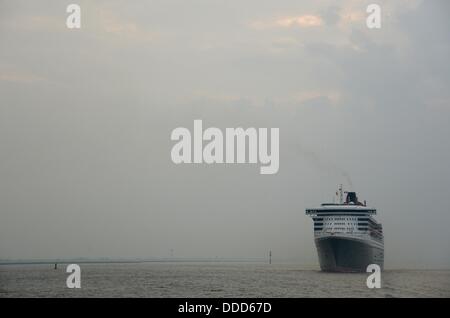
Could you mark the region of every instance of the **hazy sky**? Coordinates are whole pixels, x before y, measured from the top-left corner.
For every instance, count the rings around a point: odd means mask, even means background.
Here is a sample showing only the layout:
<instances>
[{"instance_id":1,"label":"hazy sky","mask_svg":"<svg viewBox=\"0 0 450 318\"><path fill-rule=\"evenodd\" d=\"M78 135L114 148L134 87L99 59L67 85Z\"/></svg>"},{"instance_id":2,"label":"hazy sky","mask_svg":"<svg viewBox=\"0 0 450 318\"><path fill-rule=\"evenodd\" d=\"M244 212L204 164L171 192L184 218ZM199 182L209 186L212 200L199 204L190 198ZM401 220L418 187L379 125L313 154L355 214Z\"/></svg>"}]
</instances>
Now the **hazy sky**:
<instances>
[{"instance_id":1,"label":"hazy sky","mask_svg":"<svg viewBox=\"0 0 450 318\"><path fill-rule=\"evenodd\" d=\"M301 264L317 264L312 223L303 210L331 200L339 182L378 209L377 219L384 225L386 267L450 267L450 3L446 1L277 1L259 0L237 1L214 0L108 1L32 1L0 0L0 258L141 257L168 257L172 251L177 257L265 257L271 248L274 259L292 260ZM172 129L182 126L192 129L194 119L202 119L204 127L278 127L280 131L280 169L276 175L259 175L259 165L174 165L170 158ZM382 6L382 29L370 31L365 24L367 4L375 2ZM81 4L82 26L79 30L66 29L66 6L73 2Z\"/></svg>"}]
</instances>

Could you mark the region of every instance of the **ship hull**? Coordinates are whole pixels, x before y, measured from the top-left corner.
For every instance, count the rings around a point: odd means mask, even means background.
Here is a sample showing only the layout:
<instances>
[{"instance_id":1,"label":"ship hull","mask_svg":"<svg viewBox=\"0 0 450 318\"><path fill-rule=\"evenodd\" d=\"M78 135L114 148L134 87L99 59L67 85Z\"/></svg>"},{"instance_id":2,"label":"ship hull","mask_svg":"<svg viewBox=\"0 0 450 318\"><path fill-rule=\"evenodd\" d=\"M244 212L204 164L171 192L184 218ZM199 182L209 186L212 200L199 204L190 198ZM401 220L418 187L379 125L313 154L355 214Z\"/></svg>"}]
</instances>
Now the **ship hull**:
<instances>
[{"instance_id":1,"label":"ship hull","mask_svg":"<svg viewBox=\"0 0 450 318\"><path fill-rule=\"evenodd\" d=\"M344 237L337 237L332 236L317 238L315 240L320 266L322 271L335 272L366 272L367 266L370 264L378 264L382 271L384 262L384 249L370 244L370 243L363 240Z\"/></svg>"}]
</instances>

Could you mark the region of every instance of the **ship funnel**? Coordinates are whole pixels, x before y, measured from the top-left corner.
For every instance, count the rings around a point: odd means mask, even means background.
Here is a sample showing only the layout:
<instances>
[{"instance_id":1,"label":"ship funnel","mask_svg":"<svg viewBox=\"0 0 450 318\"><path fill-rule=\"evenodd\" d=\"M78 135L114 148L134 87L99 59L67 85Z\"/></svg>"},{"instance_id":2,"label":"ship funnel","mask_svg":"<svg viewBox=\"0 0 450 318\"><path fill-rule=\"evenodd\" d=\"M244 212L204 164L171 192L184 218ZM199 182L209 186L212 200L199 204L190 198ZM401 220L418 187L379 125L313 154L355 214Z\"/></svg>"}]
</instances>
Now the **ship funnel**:
<instances>
[{"instance_id":1,"label":"ship funnel","mask_svg":"<svg viewBox=\"0 0 450 318\"><path fill-rule=\"evenodd\" d=\"M347 194L346 201L345 201L348 205L351 202L355 203L353 204L358 204L359 202L357 196L356 197L356 192L347 192Z\"/></svg>"}]
</instances>

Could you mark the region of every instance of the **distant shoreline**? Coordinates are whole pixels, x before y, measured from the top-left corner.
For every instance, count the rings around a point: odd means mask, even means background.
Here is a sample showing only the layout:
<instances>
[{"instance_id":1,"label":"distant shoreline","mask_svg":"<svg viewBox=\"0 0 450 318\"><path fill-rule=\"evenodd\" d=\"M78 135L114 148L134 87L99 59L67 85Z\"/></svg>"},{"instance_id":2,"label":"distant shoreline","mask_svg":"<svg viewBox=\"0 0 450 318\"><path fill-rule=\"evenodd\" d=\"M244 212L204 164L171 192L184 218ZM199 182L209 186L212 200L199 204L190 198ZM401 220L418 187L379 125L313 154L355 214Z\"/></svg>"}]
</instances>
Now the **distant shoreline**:
<instances>
[{"instance_id":1,"label":"distant shoreline","mask_svg":"<svg viewBox=\"0 0 450 318\"><path fill-rule=\"evenodd\" d=\"M95 259L91 260L87 259L64 259L62 260L22 260L0 261L0 265L19 265L60 264L69 264L73 263L82 264L97 264L118 263L116 264L125 263L181 263L185 262L192 263L198 262L203 263L219 263L224 262L228 263L232 262L237 263L267 263L267 260L259 259L125 259L109 260Z\"/></svg>"},{"instance_id":2,"label":"distant shoreline","mask_svg":"<svg viewBox=\"0 0 450 318\"><path fill-rule=\"evenodd\" d=\"M34 260L0 261L0 266L17 265L52 265L57 264L61 265L68 264L129 264L152 263L228 263L239 263L246 264L244 263L265 264L275 267L279 265L294 265L298 266L298 270L307 270L320 271L320 270L318 265L302 264L292 261L281 261L269 264L267 260L255 259L146 259L142 260L138 259L134 260L96 260L75 259L71 260ZM385 271L450 271L450 268L385 268Z\"/></svg>"}]
</instances>

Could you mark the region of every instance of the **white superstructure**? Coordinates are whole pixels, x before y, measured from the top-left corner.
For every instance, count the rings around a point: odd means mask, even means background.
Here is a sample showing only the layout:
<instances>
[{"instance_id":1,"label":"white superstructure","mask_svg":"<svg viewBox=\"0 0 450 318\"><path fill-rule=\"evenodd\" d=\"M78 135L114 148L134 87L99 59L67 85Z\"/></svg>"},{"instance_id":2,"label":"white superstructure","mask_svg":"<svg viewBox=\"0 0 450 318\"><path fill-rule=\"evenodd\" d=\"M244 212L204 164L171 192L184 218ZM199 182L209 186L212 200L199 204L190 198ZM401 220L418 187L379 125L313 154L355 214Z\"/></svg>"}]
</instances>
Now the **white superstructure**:
<instances>
[{"instance_id":1,"label":"white superstructure","mask_svg":"<svg viewBox=\"0 0 450 318\"><path fill-rule=\"evenodd\" d=\"M340 203L324 203L319 207L312 209L307 209L306 214L312 217L314 222L314 236L320 263L322 270L331 271L364 271L366 266L373 263L377 264L383 267L384 261L384 241L382 229L382 225L373 218L377 211L373 208L367 207L365 203L359 202L355 192L348 192L345 202L342 201L342 190L340 187Z\"/></svg>"}]
</instances>

